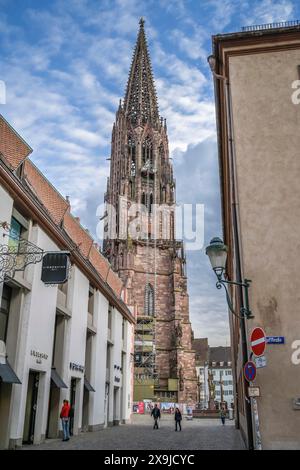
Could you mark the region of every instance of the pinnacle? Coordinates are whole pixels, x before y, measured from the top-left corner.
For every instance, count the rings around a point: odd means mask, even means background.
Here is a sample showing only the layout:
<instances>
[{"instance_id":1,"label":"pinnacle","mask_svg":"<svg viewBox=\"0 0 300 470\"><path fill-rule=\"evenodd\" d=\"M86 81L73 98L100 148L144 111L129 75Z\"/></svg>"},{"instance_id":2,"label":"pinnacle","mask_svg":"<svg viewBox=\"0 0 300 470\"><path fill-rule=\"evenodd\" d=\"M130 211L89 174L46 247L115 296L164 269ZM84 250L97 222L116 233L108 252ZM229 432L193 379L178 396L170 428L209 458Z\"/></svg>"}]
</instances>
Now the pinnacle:
<instances>
[{"instance_id":1,"label":"pinnacle","mask_svg":"<svg viewBox=\"0 0 300 470\"><path fill-rule=\"evenodd\" d=\"M132 58L129 76L127 84L124 105L124 109L126 114L131 120L134 125L138 122L144 123L149 122L156 122L158 115L158 108L157 99L149 53L148 52L147 42L144 29L145 19L141 18L139 23L140 27ZM143 91L147 89L147 93Z\"/></svg>"}]
</instances>

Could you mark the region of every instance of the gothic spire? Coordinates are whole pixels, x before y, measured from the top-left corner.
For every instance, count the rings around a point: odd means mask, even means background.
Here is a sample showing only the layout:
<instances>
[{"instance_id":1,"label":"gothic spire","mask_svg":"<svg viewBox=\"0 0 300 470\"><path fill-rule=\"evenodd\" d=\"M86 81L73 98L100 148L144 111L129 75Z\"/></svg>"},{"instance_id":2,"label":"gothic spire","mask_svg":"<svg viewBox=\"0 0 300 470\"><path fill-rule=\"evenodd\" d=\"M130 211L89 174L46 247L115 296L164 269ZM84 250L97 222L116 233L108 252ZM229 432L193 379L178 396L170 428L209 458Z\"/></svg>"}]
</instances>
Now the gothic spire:
<instances>
[{"instance_id":1,"label":"gothic spire","mask_svg":"<svg viewBox=\"0 0 300 470\"><path fill-rule=\"evenodd\" d=\"M159 116L157 100L150 60L144 28L144 20L142 17L139 22L140 27L134 52L130 71L124 103L124 107L126 115L131 121L133 125L144 124L147 122L154 124L159 121Z\"/></svg>"}]
</instances>

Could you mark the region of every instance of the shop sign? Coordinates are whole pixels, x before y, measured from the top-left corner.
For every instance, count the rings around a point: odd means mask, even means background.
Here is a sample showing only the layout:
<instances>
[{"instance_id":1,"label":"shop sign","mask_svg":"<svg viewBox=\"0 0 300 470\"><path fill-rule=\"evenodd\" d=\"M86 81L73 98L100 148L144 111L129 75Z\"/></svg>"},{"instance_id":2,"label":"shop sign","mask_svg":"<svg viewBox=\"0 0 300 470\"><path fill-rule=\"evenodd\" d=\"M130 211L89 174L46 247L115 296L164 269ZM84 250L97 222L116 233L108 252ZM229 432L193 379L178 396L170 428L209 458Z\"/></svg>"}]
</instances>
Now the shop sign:
<instances>
[{"instance_id":1,"label":"shop sign","mask_svg":"<svg viewBox=\"0 0 300 470\"><path fill-rule=\"evenodd\" d=\"M41 364L42 362L42 360L46 360L48 359L48 355L46 353L42 353L38 351L32 350L30 351L30 355L36 358L36 363Z\"/></svg>"},{"instance_id":2,"label":"shop sign","mask_svg":"<svg viewBox=\"0 0 300 470\"><path fill-rule=\"evenodd\" d=\"M84 366L71 362L70 363L70 369L74 371L82 372L83 373L85 368Z\"/></svg>"}]
</instances>

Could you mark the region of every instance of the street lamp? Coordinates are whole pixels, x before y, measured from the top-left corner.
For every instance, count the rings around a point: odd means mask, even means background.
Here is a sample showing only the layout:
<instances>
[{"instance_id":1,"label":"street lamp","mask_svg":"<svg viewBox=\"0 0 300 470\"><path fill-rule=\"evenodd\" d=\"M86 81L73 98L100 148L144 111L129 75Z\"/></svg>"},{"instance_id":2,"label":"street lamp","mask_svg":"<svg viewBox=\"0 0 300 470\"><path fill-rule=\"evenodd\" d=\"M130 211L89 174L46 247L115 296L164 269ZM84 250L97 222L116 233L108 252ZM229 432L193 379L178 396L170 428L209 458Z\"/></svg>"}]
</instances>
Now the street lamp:
<instances>
[{"instance_id":1,"label":"street lamp","mask_svg":"<svg viewBox=\"0 0 300 470\"><path fill-rule=\"evenodd\" d=\"M249 319L254 317L250 309L249 304L249 297L248 292L250 285L251 281L247 279L241 282L235 281L231 281L226 278L226 274L225 270L228 250L228 248L223 242L220 238L216 237L211 240L210 244L206 247L206 253L209 258L213 269L218 279L216 285L217 288L220 289L224 287L226 294L227 303L230 310L234 315L241 319L245 318ZM242 287L244 291L244 298L245 306L240 308L240 316L234 310L231 298L228 290L227 285L233 285Z\"/></svg>"},{"instance_id":2,"label":"street lamp","mask_svg":"<svg viewBox=\"0 0 300 470\"><path fill-rule=\"evenodd\" d=\"M227 81L227 78L224 76L216 73L216 64L217 66L216 57L212 54L208 56L207 59L210 69L213 75L216 79L218 79L222 80Z\"/></svg>"}]
</instances>

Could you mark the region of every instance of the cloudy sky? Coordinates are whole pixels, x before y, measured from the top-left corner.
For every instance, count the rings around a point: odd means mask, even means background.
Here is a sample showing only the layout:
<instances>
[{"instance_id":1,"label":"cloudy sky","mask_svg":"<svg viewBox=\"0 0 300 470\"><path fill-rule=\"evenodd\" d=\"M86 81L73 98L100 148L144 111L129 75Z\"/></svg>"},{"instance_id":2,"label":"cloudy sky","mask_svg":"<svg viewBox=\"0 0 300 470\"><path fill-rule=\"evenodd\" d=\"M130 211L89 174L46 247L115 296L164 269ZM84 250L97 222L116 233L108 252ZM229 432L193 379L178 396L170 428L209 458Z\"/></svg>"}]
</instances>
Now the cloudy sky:
<instances>
[{"instance_id":1,"label":"cloudy sky","mask_svg":"<svg viewBox=\"0 0 300 470\"><path fill-rule=\"evenodd\" d=\"M109 169L110 142L112 125L119 99L123 98L140 16L146 19L145 27L155 76L161 115L167 119L171 152L177 181L177 200L186 203L201 203L205 205L205 245L213 236L221 234L218 170L217 162L213 86L206 59L211 50L211 35L224 32L239 31L243 25L266 23L300 18L300 9L298 0L57 0L0 0L0 79L6 83L7 103L0 105L0 111L33 148L32 159L64 196L69 194L73 213L81 218L82 223L95 235L97 226L96 207L102 203ZM203 250L188 252L188 269L191 317L196 337L208 337L211 345L229 345L228 320L224 292L216 290L214 277Z\"/></svg>"}]
</instances>

